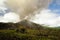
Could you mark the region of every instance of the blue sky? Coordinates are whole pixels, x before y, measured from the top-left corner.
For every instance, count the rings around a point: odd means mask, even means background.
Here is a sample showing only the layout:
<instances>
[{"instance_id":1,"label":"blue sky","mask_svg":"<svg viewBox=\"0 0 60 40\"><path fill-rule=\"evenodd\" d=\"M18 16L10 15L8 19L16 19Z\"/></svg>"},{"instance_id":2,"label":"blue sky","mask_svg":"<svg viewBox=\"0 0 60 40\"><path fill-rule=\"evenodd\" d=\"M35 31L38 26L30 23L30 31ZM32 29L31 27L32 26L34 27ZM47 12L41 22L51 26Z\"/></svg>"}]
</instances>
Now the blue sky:
<instances>
[{"instance_id":1,"label":"blue sky","mask_svg":"<svg viewBox=\"0 0 60 40\"><path fill-rule=\"evenodd\" d=\"M60 14L60 0L53 0L51 4L50 4L48 8L51 10L53 11L51 12L54 12L58 14ZM56 12L56 10L57 10L57 11Z\"/></svg>"}]
</instances>

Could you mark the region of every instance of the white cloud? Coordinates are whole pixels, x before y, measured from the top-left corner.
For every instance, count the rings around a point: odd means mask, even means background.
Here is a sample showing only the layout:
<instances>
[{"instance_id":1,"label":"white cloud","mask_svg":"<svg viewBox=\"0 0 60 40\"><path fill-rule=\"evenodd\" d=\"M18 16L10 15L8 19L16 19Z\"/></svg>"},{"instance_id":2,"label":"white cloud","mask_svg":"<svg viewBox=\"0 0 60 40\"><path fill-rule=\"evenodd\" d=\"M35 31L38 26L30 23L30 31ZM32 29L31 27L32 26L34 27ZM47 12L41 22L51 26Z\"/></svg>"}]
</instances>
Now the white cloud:
<instances>
[{"instance_id":1,"label":"white cloud","mask_svg":"<svg viewBox=\"0 0 60 40\"><path fill-rule=\"evenodd\" d=\"M10 22L15 23L20 21L19 15L18 15L15 13L11 12L6 14L2 17L0 17L0 22L6 23Z\"/></svg>"},{"instance_id":2,"label":"white cloud","mask_svg":"<svg viewBox=\"0 0 60 40\"><path fill-rule=\"evenodd\" d=\"M60 16L57 16L59 15L52 12L50 11L52 10L45 9L41 11L39 12L41 13L38 13L32 18L29 20L35 23L40 24L49 25L49 27L53 27L60 26Z\"/></svg>"}]
</instances>

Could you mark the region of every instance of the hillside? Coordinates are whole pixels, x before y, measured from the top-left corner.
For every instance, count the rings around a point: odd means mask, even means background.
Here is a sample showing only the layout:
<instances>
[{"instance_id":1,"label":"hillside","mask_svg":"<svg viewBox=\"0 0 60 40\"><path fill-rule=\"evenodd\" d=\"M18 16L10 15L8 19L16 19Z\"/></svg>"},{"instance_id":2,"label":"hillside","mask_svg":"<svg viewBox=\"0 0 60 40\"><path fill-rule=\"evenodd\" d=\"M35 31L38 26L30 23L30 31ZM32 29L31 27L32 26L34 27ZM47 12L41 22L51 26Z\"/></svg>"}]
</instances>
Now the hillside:
<instances>
[{"instance_id":1,"label":"hillside","mask_svg":"<svg viewBox=\"0 0 60 40\"><path fill-rule=\"evenodd\" d=\"M27 28L41 28L42 26L43 25L36 24L32 22L25 20L22 21L18 23L0 23L0 29L14 29L19 27L17 26L23 26Z\"/></svg>"},{"instance_id":2,"label":"hillside","mask_svg":"<svg viewBox=\"0 0 60 40\"><path fill-rule=\"evenodd\" d=\"M46 28L41 25L33 23L29 21L25 20L22 21L18 23L0 23L0 40L60 40L60 29L52 28Z\"/></svg>"}]
</instances>

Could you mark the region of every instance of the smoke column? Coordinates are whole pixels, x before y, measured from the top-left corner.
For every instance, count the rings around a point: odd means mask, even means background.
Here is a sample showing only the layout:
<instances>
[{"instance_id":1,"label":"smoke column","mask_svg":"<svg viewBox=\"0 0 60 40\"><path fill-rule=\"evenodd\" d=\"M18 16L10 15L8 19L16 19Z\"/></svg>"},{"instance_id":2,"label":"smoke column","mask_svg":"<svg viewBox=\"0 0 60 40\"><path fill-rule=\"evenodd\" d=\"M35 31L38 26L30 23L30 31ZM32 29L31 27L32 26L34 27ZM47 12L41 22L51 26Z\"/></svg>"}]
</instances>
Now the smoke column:
<instances>
[{"instance_id":1,"label":"smoke column","mask_svg":"<svg viewBox=\"0 0 60 40\"><path fill-rule=\"evenodd\" d=\"M38 9L42 10L40 9L47 8L51 1L52 0L7 0L6 5L8 7L12 9L12 11L20 15L20 19L24 19L25 17L30 15L34 15L33 12L38 10Z\"/></svg>"}]
</instances>

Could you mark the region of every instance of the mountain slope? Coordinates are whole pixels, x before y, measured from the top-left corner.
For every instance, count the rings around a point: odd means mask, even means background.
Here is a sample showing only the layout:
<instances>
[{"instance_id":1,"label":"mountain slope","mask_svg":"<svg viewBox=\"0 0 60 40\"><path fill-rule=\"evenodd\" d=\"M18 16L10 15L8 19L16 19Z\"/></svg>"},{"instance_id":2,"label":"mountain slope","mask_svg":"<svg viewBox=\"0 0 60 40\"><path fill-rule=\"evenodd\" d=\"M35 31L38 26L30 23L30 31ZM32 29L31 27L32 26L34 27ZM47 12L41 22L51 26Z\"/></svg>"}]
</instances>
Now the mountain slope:
<instances>
[{"instance_id":1,"label":"mountain slope","mask_svg":"<svg viewBox=\"0 0 60 40\"><path fill-rule=\"evenodd\" d=\"M0 23L0 29L11 29L9 28L14 29L18 27L18 26L22 26L28 28L37 28L35 29L40 28L42 28L42 26L38 24L36 24L32 22L25 20L22 21L18 23Z\"/></svg>"}]
</instances>

